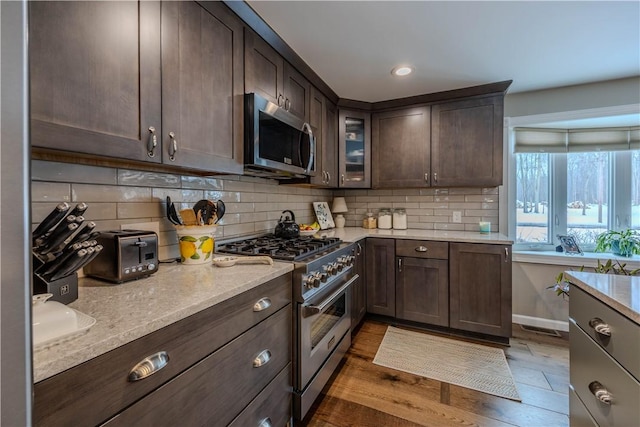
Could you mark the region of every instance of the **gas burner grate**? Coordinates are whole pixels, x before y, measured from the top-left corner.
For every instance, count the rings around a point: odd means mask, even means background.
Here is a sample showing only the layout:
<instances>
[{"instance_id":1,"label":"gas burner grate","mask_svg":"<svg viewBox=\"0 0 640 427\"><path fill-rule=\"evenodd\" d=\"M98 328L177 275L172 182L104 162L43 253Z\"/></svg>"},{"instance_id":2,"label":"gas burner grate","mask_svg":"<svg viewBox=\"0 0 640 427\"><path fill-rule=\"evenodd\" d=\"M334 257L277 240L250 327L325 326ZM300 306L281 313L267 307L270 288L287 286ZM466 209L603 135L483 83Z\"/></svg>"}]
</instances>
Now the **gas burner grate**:
<instances>
[{"instance_id":1,"label":"gas burner grate","mask_svg":"<svg viewBox=\"0 0 640 427\"><path fill-rule=\"evenodd\" d=\"M218 247L218 252L229 253L240 255L267 255L275 259L291 261L301 261L319 252L325 251L337 246L343 242L338 238L315 238L311 236L306 236L290 239L279 238L272 235L267 235L260 237L227 243Z\"/></svg>"}]
</instances>

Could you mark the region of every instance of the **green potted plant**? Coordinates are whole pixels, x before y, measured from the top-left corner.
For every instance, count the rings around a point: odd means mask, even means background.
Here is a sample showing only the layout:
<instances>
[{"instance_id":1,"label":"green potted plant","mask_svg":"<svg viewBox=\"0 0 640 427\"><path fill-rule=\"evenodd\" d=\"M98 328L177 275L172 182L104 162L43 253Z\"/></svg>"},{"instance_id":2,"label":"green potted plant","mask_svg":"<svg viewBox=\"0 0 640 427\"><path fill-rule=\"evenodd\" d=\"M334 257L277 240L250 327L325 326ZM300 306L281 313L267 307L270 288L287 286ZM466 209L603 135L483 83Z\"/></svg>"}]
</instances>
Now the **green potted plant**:
<instances>
[{"instance_id":1,"label":"green potted plant","mask_svg":"<svg viewBox=\"0 0 640 427\"><path fill-rule=\"evenodd\" d=\"M609 230L599 235L596 240L595 252L604 252L610 249L614 254L625 257L630 257L634 254L640 254L640 235L636 230L628 229L624 231L617 231Z\"/></svg>"}]
</instances>

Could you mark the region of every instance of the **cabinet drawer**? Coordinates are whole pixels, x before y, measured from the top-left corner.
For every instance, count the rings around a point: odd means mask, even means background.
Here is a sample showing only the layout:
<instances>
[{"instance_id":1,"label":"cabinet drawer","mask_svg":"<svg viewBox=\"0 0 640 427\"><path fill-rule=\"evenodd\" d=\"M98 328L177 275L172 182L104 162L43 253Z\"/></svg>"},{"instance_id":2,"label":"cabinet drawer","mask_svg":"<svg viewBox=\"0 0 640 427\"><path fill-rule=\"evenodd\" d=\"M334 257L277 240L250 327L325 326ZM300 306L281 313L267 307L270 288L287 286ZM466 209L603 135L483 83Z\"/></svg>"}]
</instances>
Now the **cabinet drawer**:
<instances>
[{"instance_id":1,"label":"cabinet drawer","mask_svg":"<svg viewBox=\"0 0 640 427\"><path fill-rule=\"evenodd\" d=\"M640 380L640 336L640 326L628 319L591 296L576 286L571 286L570 293L571 302L569 308L571 318L575 320L578 326L584 331L608 353L630 372L636 379ZM599 319L610 327L610 336L605 336L595 331L595 319ZM590 321L594 325L590 327Z\"/></svg>"},{"instance_id":2,"label":"cabinet drawer","mask_svg":"<svg viewBox=\"0 0 640 427\"><path fill-rule=\"evenodd\" d=\"M570 381L578 396L594 419L600 425L614 425L627 426L636 425L640 419L640 384L572 321L570 321ZM611 404L601 403L589 389L594 382L600 383L612 396ZM573 305L573 294L571 296Z\"/></svg>"},{"instance_id":3,"label":"cabinet drawer","mask_svg":"<svg viewBox=\"0 0 640 427\"><path fill-rule=\"evenodd\" d=\"M290 363L291 343L291 323L292 317L291 306L289 305L271 317L242 335L149 395L128 408L109 421L107 425L111 426L210 425L228 425L281 370ZM256 366L256 357L265 351L270 352L270 359L261 366Z\"/></svg>"},{"instance_id":4,"label":"cabinet drawer","mask_svg":"<svg viewBox=\"0 0 640 427\"><path fill-rule=\"evenodd\" d=\"M103 422L193 365L291 302L291 274L286 274L257 287L102 355L57 375L37 383L34 388L34 425L95 425ZM161 351L168 352L169 362L165 367L147 378L133 382L128 381L129 372L139 362L149 356ZM260 311L254 311L254 304L267 297L271 305Z\"/></svg>"},{"instance_id":5,"label":"cabinet drawer","mask_svg":"<svg viewBox=\"0 0 640 427\"><path fill-rule=\"evenodd\" d=\"M569 387L570 416L570 427L598 427L598 425L593 419L578 396L573 388Z\"/></svg>"},{"instance_id":6,"label":"cabinet drawer","mask_svg":"<svg viewBox=\"0 0 640 427\"><path fill-rule=\"evenodd\" d=\"M396 257L403 257L425 258L444 259L448 259L449 251L449 246L448 242L414 240L396 240Z\"/></svg>"},{"instance_id":7,"label":"cabinet drawer","mask_svg":"<svg viewBox=\"0 0 640 427\"><path fill-rule=\"evenodd\" d=\"M254 426L258 427L263 420L268 420L268 425L275 426L284 426L290 421L292 405L291 364L289 364L278 375L233 421L229 427L241 427Z\"/></svg>"}]
</instances>

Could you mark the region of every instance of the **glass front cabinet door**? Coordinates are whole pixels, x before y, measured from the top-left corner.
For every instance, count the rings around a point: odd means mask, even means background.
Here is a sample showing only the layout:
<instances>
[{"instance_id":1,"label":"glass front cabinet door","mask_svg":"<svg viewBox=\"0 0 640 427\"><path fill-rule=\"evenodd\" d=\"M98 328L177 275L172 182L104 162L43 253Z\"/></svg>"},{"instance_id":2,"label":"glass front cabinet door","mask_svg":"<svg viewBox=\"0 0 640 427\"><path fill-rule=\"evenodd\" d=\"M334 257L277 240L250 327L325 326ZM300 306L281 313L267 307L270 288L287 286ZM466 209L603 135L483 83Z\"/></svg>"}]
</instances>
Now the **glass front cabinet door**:
<instances>
[{"instance_id":1,"label":"glass front cabinet door","mask_svg":"<svg viewBox=\"0 0 640 427\"><path fill-rule=\"evenodd\" d=\"M339 117L340 128L339 129L339 151L340 155L339 164L340 169L339 178L339 187L343 188L370 188L371 184L371 151L370 128L370 114L366 112L340 110Z\"/></svg>"}]
</instances>

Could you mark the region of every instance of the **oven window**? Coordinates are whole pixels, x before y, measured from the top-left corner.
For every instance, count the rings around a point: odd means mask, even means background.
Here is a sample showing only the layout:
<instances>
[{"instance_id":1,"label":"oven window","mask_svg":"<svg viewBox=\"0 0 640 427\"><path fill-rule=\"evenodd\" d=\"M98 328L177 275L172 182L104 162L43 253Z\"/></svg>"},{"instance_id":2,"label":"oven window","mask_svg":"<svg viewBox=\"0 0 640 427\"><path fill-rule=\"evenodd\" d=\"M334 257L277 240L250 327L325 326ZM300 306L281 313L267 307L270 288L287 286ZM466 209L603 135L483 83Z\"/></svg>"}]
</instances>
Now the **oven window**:
<instances>
[{"instance_id":1,"label":"oven window","mask_svg":"<svg viewBox=\"0 0 640 427\"><path fill-rule=\"evenodd\" d=\"M344 294L332 304L326 308L323 312L318 314L311 325L311 349L313 350L318 344L344 316L346 312L346 294Z\"/></svg>"}]
</instances>

